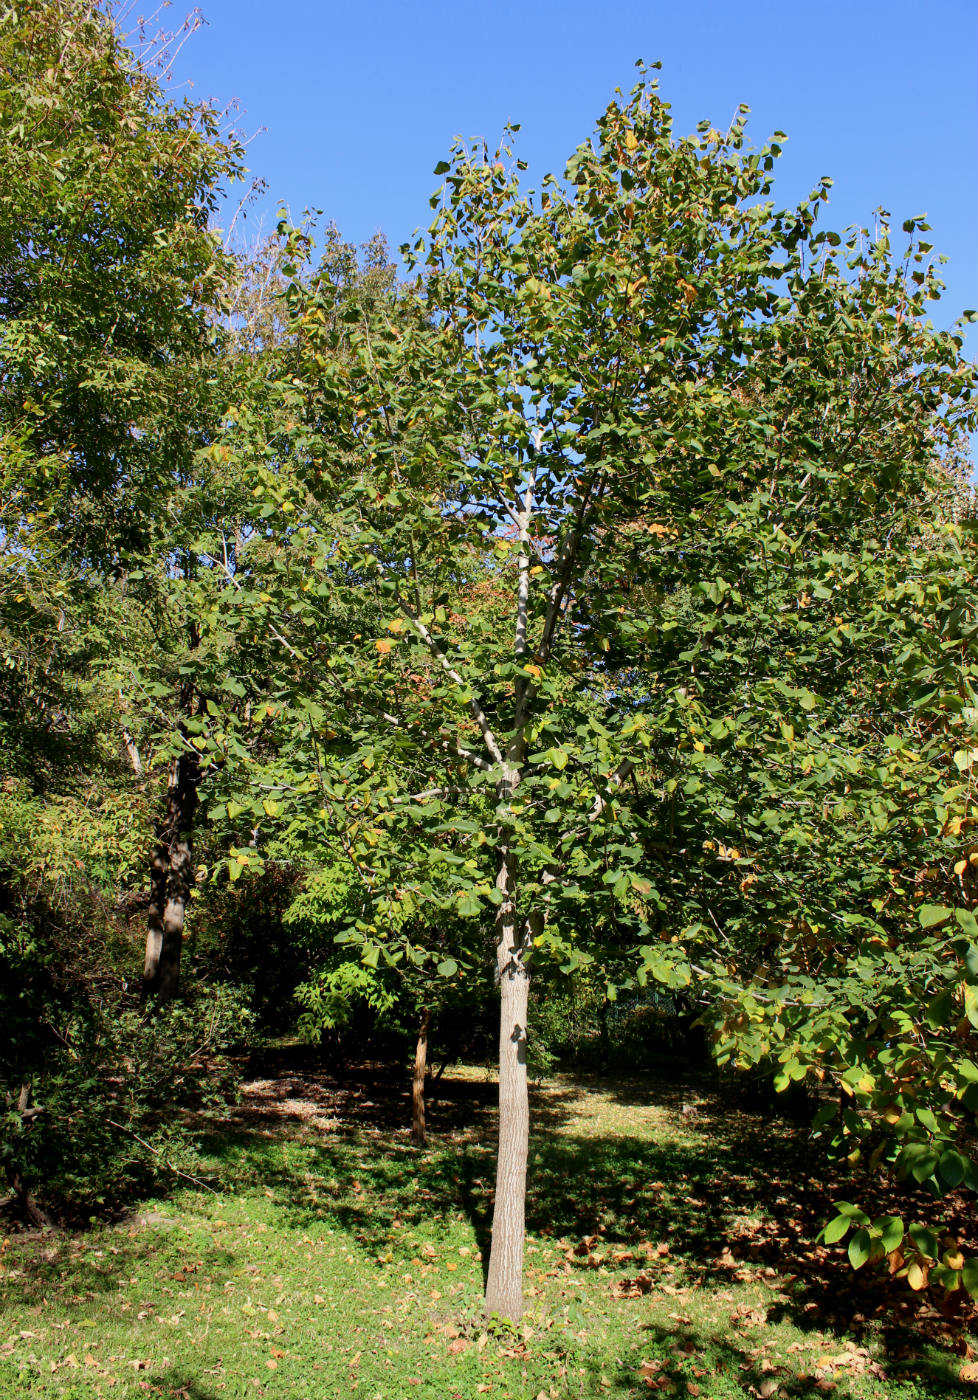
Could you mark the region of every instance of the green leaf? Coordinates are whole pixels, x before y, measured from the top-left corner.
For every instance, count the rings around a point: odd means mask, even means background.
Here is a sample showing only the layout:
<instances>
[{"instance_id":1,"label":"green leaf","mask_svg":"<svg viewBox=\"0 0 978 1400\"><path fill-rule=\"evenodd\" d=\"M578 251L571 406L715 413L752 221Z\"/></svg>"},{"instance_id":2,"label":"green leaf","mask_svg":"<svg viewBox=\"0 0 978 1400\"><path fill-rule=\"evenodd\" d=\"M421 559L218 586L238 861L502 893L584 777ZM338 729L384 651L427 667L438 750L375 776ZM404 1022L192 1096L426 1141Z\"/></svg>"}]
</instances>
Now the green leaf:
<instances>
[{"instance_id":1,"label":"green leaf","mask_svg":"<svg viewBox=\"0 0 978 1400\"><path fill-rule=\"evenodd\" d=\"M963 930L970 938L978 940L978 921L970 910L959 908L954 909L954 915L957 921Z\"/></svg>"},{"instance_id":2,"label":"green leaf","mask_svg":"<svg viewBox=\"0 0 978 1400\"><path fill-rule=\"evenodd\" d=\"M968 1159L954 1149L949 1149L941 1154L938 1167L940 1177L946 1187L952 1190L962 1183L968 1171Z\"/></svg>"},{"instance_id":3,"label":"green leaf","mask_svg":"<svg viewBox=\"0 0 978 1400\"><path fill-rule=\"evenodd\" d=\"M826 1244L833 1244L841 1240L849 1230L853 1223L852 1219L848 1215L839 1214L828 1223L823 1232L823 1239Z\"/></svg>"},{"instance_id":4,"label":"green leaf","mask_svg":"<svg viewBox=\"0 0 978 1400\"><path fill-rule=\"evenodd\" d=\"M953 911L943 906L925 904L921 906L918 912L918 917L920 924L923 928L935 927L946 923L952 916Z\"/></svg>"},{"instance_id":5,"label":"green leaf","mask_svg":"<svg viewBox=\"0 0 978 1400\"><path fill-rule=\"evenodd\" d=\"M978 1259L971 1258L966 1260L961 1271L961 1280L968 1293L973 1297L978 1297Z\"/></svg>"},{"instance_id":6,"label":"green leaf","mask_svg":"<svg viewBox=\"0 0 978 1400\"><path fill-rule=\"evenodd\" d=\"M953 992L947 989L931 998L926 1005L925 1018L928 1025L932 1030L938 1030L944 1027L948 1022L953 1002Z\"/></svg>"},{"instance_id":7,"label":"green leaf","mask_svg":"<svg viewBox=\"0 0 978 1400\"><path fill-rule=\"evenodd\" d=\"M932 1176L937 1167L939 1159L938 1153L926 1143L910 1143L903 1147L897 1159L897 1170L912 1177L921 1184Z\"/></svg>"},{"instance_id":8,"label":"green leaf","mask_svg":"<svg viewBox=\"0 0 978 1400\"><path fill-rule=\"evenodd\" d=\"M932 1133L938 1133L940 1129L937 1118L931 1109L923 1107L916 1110L915 1116L919 1123Z\"/></svg>"},{"instance_id":9,"label":"green leaf","mask_svg":"<svg viewBox=\"0 0 978 1400\"><path fill-rule=\"evenodd\" d=\"M936 1232L918 1224L914 1224L909 1227L908 1234L914 1246L924 1258L937 1259L939 1252L939 1240Z\"/></svg>"},{"instance_id":10,"label":"green leaf","mask_svg":"<svg viewBox=\"0 0 978 1400\"><path fill-rule=\"evenodd\" d=\"M872 1247L872 1241L868 1230L863 1226L857 1230L850 1240L848 1247L848 1256L853 1269L859 1269L868 1261Z\"/></svg>"},{"instance_id":11,"label":"green leaf","mask_svg":"<svg viewBox=\"0 0 978 1400\"><path fill-rule=\"evenodd\" d=\"M890 1216L874 1222L874 1228L879 1230L884 1249L887 1253L891 1253L903 1243L905 1229L903 1219L897 1216Z\"/></svg>"}]
</instances>

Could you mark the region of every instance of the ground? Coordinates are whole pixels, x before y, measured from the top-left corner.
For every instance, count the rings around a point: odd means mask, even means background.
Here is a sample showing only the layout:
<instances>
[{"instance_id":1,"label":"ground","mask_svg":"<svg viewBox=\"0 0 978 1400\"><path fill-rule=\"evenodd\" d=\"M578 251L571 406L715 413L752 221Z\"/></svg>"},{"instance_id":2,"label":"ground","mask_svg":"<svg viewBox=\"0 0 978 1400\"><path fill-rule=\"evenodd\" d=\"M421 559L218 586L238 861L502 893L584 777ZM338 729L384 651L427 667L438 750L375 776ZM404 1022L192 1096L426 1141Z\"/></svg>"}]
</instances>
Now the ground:
<instances>
[{"instance_id":1,"label":"ground","mask_svg":"<svg viewBox=\"0 0 978 1400\"><path fill-rule=\"evenodd\" d=\"M969 1309L944 1313L894 1280L851 1274L843 1253L815 1243L834 1185L814 1179L819 1167L804 1128L731 1101L731 1085L681 1074L614 1082L559 1075L533 1091L525 1318L518 1329L484 1320L480 1309L491 1207L494 1085L483 1069L459 1069L443 1078L430 1112L431 1142L421 1151L409 1143L407 1079L368 1065L331 1073L293 1053L269 1054L254 1070L233 1120L207 1142L216 1194L187 1186L120 1222L72 1235L10 1235L0 1253L0 1395L82 1400L158 1396L173 1400L313 1400L354 1394L364 1400L471 1400L562 1400L566 1397L698 1396L703 1400L823 1396L900 1400L978 1394Z\"/></svg>"}]
</instances>

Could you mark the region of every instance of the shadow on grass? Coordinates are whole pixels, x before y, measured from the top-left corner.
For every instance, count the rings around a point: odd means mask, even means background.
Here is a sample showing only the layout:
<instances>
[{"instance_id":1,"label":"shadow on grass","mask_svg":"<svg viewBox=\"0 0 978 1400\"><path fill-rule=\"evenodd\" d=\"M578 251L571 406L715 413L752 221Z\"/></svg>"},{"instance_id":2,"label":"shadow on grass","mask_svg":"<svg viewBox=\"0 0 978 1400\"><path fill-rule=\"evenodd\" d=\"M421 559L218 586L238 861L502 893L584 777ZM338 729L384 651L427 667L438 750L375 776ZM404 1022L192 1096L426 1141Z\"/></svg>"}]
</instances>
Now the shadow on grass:
<instances>
[{"instance_id":1,"label":"shadow on grass","mask_svg":"<svg viewBox=\"0 0 978 1400\"><path fill-rule=\"evenodd\" d=\"M817 1244L817 1233L838 1199L854 1187L826 1178L824 1158L800 1125L729 1106L709 1075L661 1081L565 1077L533 1098L527 1210L528 1232L561 1247L556 1267L569 1272L604 1265L623 1278L643 1272L648 1288L658 1287L667 1266L677 1271L670 1281L692 1287L754 1282L772 1287L771 1321L787 1318L804 1329L833 1328L858 1336L871 1327L894 1360L913 1353L923 1332L948 1344L954 1319L941 1317L925 1298L909 1293L904 1283L867 1272L853 1275L841 1251ZM441 1085L434 1117L438 1129L421 1152L407 1143L405 1081L365 1065L339 1085L305 1070L277 1081L286 1095L211 1144L211 1150L254 1184L270 1188L290 1227L307 1230L326 1217L354 1236L364 1250L384 1255L412 1230L466 1220L487 1263L489 1253L495 1154L495 1085L477 1080L447 1080ZM665 1109L679 1129L659 1142L624 1133L575 1134L572 1119L588 1094L597 1091L621 1108ZM287 1121L295 1129L288 1096L313 1105L299 1158L285 1157L276 1139ZM875 1214L897 1213L907 1202L874 1181Z\"/></svg>"},{"instance_id":2,"label":"shadow on grass","mask_svg":"<svg viewBox=\"0 0 978 1400\"><path fill-rule=\"evenodd\" d=\"M189 1376L183 1376L170 1367L163 1371L146 1373L149 1377L147 1394L164 1397L164 1400L227 1400L226 1395L214 1388L202 1386L198 1380ZM261 1390L253 1393L262 1394ZM238 1394L245 1393L239 1389Z\"/></svg>"},{"instance_id":3,"label":"shadow on grass","mask_svg":"<svg viewBox=\"0 0 978 1400\"><path fill-rule=\"evenodd\" d=\"M800 1126L729 1106L708 1078L668 1081L565 1078L533 1095L527 1210L527 1230L541 1244L536 1263L569 1281L602 1267L609 1289L642 1275L641 1291L709 1287L718 1295L731 1283L752 1283L769 1296L765 1320L859 1335L870 1328L879 1337L892 1371L914 1366L923 1336L947 1346L954 1342L950 1329L927 1301L877 1274L852 1274L842 1253L816 1244L818 1230L841 1191L823 1176L824 1164ZM419 1250L417 1239L464 1222L472 1229L486 1265L489 1253L495 1150L495 1085L484 1080L443 1080L436 1099L430 1145L419 1151L408 1144L405 1077L362 1065L335 1079L314 1064L285 1062L266 1066L225 1131L205 1140L229 1186L256 1190L287 1229L309 1232L333 1224L353 1236L366 1254L409 1258ZM151 1257L162 1293L185 1262L176 1234L162 1229L114 1232L102 1258L79 1259L70 1240L38 1240L19 1251L25 1302L52 1291L76 1303L113 1289L120 1274ZM670 1359L664 1372L681 1394L696 1395L684 1348L714 1359L735 1385L760 1391L767 1378L718 1305L717 1329L648 1328ZM626 1112L622 1133L573 1121L595 1090L620 1109L666 1109L666 1133L658 1141L636 1134ZM927 1377L933 1395L960 1393L952 1356ZM200 1265L217 1277L239 1261L228 1250L203 1246ZM813 1380L787 1372L776 1375L782 1396L822 1394ZM217 1400L196 1382L187 1381L188 1400ZM168 1390L181 1394L168 1372Z\"/></svg>"},{"instance_id":4,"label":"shadow on grass","mask_svg":"<svg viewBox=\"0 0 978 1400\"><path fill-rule=\"evenodd\" d=\"M710 1400L743 1395L772 1396L774 1400L812 1400L833 1393L849 1393L845 1382L853 1383L868 1373L886 1387L885 1393L920 1399L923 1394L916 1383L923 1380L926 1385L926 1400L938 1400L963 1394L962 1384L950 1359L930 1360L901 1376L898 1367L890 1367L886 1374L866 1356L848 1352L848 1367L833 1367L824 1361L814 1370L803 1362L770 1361L758 1347L687 1325L666 1326L649 1322L641 1328L656 1359L645 1363L638 1374L618 1374L612 1381L604 1374L603 1394L625 1393L633 1395L662 1388L675 1397L705 1397ZM908 1392L900 1382L910 1383Z\"/></svg>"},{"instance_id":5,"label":"shadow on grass","mask_svg":"<svg viewBox=\"0 0 978 1400\"><path fill-rule=\"evenodd\" d=\"M238 1264L235 1254L222 1247L201 1248L197 1239L191 1249L170 1233L152 1225L129 1231L119 1227L96 1236L97 1249L85 1244L83 1236L43 1236L19 1240L16 1256L16 1276L21 1303L29 1306L49 1300L78 1307L107 1295L118 1295L119 1279L151 1264L156 1265L152 1296L144 1300L149 1307L159 1307L183 1285L187 1276L224 1272Z\"/></svg>"}]
</instances>

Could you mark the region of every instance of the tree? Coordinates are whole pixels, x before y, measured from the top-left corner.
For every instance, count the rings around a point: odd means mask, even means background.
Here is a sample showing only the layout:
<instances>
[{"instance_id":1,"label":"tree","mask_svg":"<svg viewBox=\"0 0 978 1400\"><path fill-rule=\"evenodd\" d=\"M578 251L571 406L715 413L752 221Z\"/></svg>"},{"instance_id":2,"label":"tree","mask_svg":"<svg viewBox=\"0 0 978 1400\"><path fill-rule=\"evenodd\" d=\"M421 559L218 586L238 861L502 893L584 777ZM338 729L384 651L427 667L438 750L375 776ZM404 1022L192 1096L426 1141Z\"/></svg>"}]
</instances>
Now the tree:
<instances>
[{"instance_id":1,"label":"tree","mask_svg":"<svg viewBox=\"0 0 978 1400\"><path fill-rule=\"evenodd\" d=\"M424 277L370 317L350 308L340 338L316 283L290 290L299 361L280 391L282 431L274 443L228 439L250 476L278 546L261 595L240 599L248 628L279 640L278 694L296 738L282 805L294 825L316 823L356 870L359 908L346 934L368 964L411 957L404 906L449 913L474 930L452 968L491 948L500 997L499 1151L486 1309L514 1319L520 1315L527 1136L527 992L533 959L609 968L609 985L651 977L684 987L698 936L682 891L685 850L676 838L676 793L698 794L713 823L736 824L738 814L708 782L722 766L699 737L700 671L727 623L755 643L799 632L804 609L783 615L803 573L872 509L912 497L929 475L941 435L953 431L958 346L928 332L921 318L933 275L907 282L882 237L867 244L815 232L827 180L798 208L779 213L766 201L778 145L746 151L743 112L729 130L675 140L666 106L644 76L630 97L613 102L560 181L548 177L538 198L522 194L508 152L456 147L428 234L412 250ZM730 744L770 723L775 677L753 678ZM791 694L805 713L809 691L796 683ZM720 644L726 669L741 663Z\"/></svg>"},{"instance_id":2,"label":"tree","mask_svg":"<svg viewBox=\"0 0 978 1400\"><path fill-rule=\"evenodd\" d=\"M854 1267L881 1262L919 1291L929 1283L978 1295L978 1262L963 1253L942 1197L961 1188L978 1193L974 1133L978 1104L978 924L975 919L975 795L976 675L974 578L976 543L974 499L938 481L939 492L922 500L914 549L892 552L883 541L862 560L874 590L846 625L850 708L857 720L847 735L843 723L798 735L798 757L820 775L820 811L809 811L806 824L827 865L797 918L727 985L712 1014L721 1056L771 1067L778 1089L808 1079L829 1089L815 1117L816 1132L832 1155L847 1162L854 1178L824 1236L830 1244L849 1236L848 1251ZM922 1186L937 1200L923 1219L872 1218L858 1203L881 1171Z\"/></svg>"},{"instance_id":3,"label":"tree","mask_svg":"<svg viewBox=\"0 0 978 1400\"><path fill-rule=\"evenodd\" d=\"M119 37L110 7L59 0L0 18L0 59L6 79L0 97L2 195L0 199L0 436L5 448L0 500L7 635L23 657L26 614L34 631L47 636L84 604L93 587L113 588L112 577L140 578L136 566L150 549L171 559L177 544L169 534L170 508L215 413L208 359L213 350L212 320L232 265L208 225L225 182L240 172L240 147L221 135L218 115L209 107L168 101L153 66L141 64ZM147 975L149 990L168 995L175 985L174 935L187 873L186 840L197 785L191 750L174 758L164 830L154 862ZM56 685L58 645L51 645L39 690ZM115 641L88 633L105 660Z\"/></svg>"},{"instance_id":4,"label":"tree","mask_svg":"<svg viewBox=\"0 0 978 1400\"><path fill-rule=\"evenodd\" d=\"M106 1102L120 1073L159 1079L148 1091L156 1112L187 1064L167 1078L166 1060L194 1043L173 1018L143 1032L129 1006L128 922L138 880L137 844L151 845L154 802L152 756L140 715L119 683L119 661L157 647L141 563L151 553L169 582L174 571L169 526L177 496L213 414L213 313L232 266L209 224L223 188L240 170L240 150L211 109L168 99L159 73L130 52L115 26L113 6L57 0L5 9L0 17L0 601L3 847L0 856L4 1020L11 1030L3 1084L13 1126L8 1170L29 1189L98 1197L92 1173L113 1159L121 1182L134 1148L106 1126ZM115 1119L134 1122L117 1103Z\"/></svg>"}]
</instances>

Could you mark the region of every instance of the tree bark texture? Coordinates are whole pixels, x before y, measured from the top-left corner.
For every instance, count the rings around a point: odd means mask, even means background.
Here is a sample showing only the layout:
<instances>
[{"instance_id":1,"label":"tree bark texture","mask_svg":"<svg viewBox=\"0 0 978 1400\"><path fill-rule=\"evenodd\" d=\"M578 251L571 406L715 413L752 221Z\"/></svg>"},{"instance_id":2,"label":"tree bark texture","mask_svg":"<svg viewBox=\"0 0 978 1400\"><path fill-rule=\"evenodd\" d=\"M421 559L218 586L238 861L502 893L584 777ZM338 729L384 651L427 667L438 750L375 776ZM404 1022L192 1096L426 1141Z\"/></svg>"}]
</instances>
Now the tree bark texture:
<instances>
[{"instance_id":1,"label":"tree bark texture","mask_svg":"<svg viewBox=\"0 0 978 1400\"><path fill-rule=\"evenodd\" d=\"M179 993L181 955L186 911L194 878L193 851L193 829L198 798L199 764L196 753L187 751L173 760L169 772L166 815L152 859L151 886L142 995L160 1005L172 1001Z\"/></svg>"},{"instance_id":2,"label":"tree bark texture","mask_svg":"<svg viewBox=\"0 0 978 1400\"><path fill-rule=\"evenodd\" d=\"M512 896L513 873L510 852L503 850L496 884L505 897L497 912L497 962L500 996L499 1084L499 1136L491 1250L485 1300L486 1312L516 1322L521 1318L523 1305L523 1264L529 1119L526 1052L529 975L523 960L523 938L517 924Z\"/></svg>"},{"instance_id":3,"label":"tree bark texture","mask_svg":"<svg viewBox=\"0 0 978 1400\"><path fill-rule=\"evenodd\" d=\"M430 1023L430 1010L426 1006L421 1013L417 1040L412 1089L412 1142L419 1147L426 1143L425 1092L425 1084L427 1065L428 1036Z\"/></svg>"}]
</instances>

